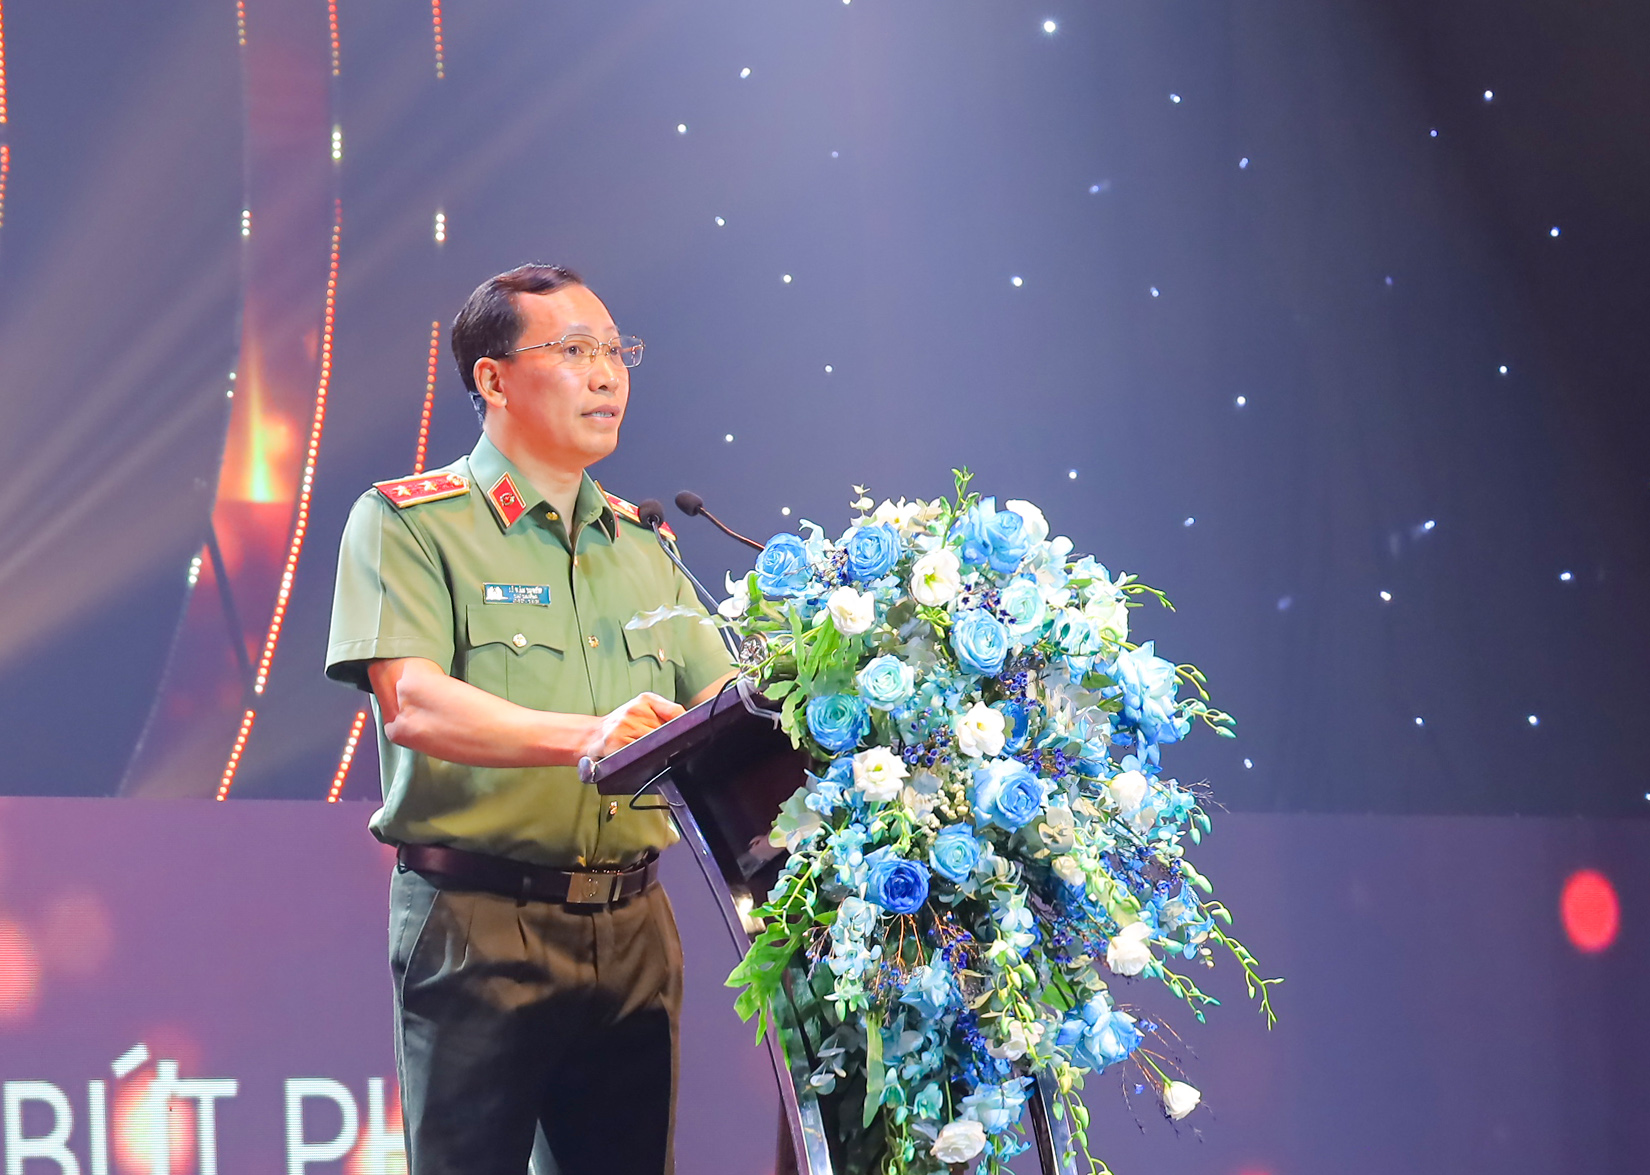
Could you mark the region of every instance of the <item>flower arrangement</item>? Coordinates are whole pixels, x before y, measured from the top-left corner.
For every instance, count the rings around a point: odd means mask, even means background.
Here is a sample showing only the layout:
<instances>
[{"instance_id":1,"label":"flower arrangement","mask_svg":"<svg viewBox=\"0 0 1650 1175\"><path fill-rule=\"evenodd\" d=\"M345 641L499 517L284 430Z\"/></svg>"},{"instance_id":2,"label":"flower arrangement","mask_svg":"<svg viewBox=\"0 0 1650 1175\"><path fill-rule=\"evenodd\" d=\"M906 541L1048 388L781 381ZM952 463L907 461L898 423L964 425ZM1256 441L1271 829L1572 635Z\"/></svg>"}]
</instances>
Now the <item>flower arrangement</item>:
<instances>
[{"instance_id":1,"label":"flower arrangement","mask_svg":"<svg viewBox=\"0 0 1650 1175\"><path fill-rule=\"evenodd\" d=\"M770 540L743 581L730 580L721 615L743 637L745 670L778 705L781 726L815 758L806 783L783 807L770 839L789 855L765 904L753 911L764 926L728 984L741 990L735 1007L761 1030L781 999L814 998L813 1090L852 1103L836 1115L848 1168L917 1175L970 1164L995 1173L1027 1145L1020 1122L1034 1074L1044 1074L1092 1173L1107 1170L1088 1148L1088 1114L1078 1095L1086 1073L1129 1065L1176 1121L1193 1112L1201 1097L1153 1044L1168 1030L1116 1004L1110 982L1117 976L1159 979L1201 1019L1212 999L1170 961L1213 965L1213 947L1230 951L1272 1023L1268 986L1250 953L1225 930L1232 917L1184 853L1211 825L1198 792L1162 774L1159 748L1183 739L1198 721L1231 738L1233 718L1210 706L1202 673L1130 640L1129 612L1146 596L1169 606L1161 592L1080 556L1031 503L979 497L959 470L955 499L873 504L857 486L853 525L834 543L814 523Z\"/></svg>"}]
</instances>

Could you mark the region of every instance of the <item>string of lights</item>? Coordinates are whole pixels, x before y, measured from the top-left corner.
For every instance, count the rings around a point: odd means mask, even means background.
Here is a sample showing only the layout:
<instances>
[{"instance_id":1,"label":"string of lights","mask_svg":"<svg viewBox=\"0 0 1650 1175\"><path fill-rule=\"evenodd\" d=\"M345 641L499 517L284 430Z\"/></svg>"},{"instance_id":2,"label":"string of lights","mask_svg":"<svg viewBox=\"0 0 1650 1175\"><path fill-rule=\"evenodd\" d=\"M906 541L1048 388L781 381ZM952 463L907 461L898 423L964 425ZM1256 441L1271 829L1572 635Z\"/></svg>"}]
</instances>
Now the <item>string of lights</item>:
<instances>
[{"instance_id":1,"label":"string of lights","mask_svg":"<svg viewBox=\"0 0 1650 1175\"><path fill-rule=\"evenodd\" d=\"M440 322L435 320L432 324L427 367L426 390L422 407L413 471L416 475L425 471L427 449L439 360Z\"/></svg>"},{"instance_id":2,"label":"string of lights","mask_svg":"<svg viewBox=\"0 0 1650 1175\"><path fill-rule=\"evenodd\" d=\"M432 6L432 15L435 73L438 80L444 78L444 57L441 6L440 0L431 0Z\"/></svg>"},{"instance_id":3,"label":"string of lights","mask_svg":"<svg viewBox=\"0 0 1650 1175\"><path fill-rule=\"evenodd\" d=\"M334 803L339 801L360 739L368 716L368 711L363 709L357 712L348 736L327 797L327 802Z\"/></svg>"},{"instance_id":4,"label":"string of lights","mask_svg":"<svg viewBox=\"0 0 1650 1175\"><path fill-rule=\"evenodd\" d=\"M338 77L340 73L340 45L337 0L328 0L328 10L331 62L331 73L334 78Z\"/></svg>"},{"instance_id":5,"label":"string of lights","mask_svg":"<svg viewBox=\"0 0 1650 1175\"><path fill-rule=\"evenodd\" d=\"M0 227L4 224L5 197L9 170L9 146L4 137L8 119L5 58L4 19L4 5L0 2Z\"/></svg>"},{"instance_id":6,"label":"string of lights","mask_svg":"<svg viewBox=\"0 0 1650 1175\"><path fill-rule=\"evenodd\" d=\"M256 714L254 709L248 708L243 714L239 729L229 757L222 774L215 799L222 801L227 797L246 746L250 732L255 721Z\"/></svg>"},{"instance_id":7,"label":"string of lights","mask_svg":"<svg viewBox=\"0 0 1650 1175\"><path fill-rule=\"evenodd\" d=\"M341 200L335 200L334 216L320 347L320 372L303 475L299 492L295 522L273 616L268 630L254 685L255 694L263 692L280 637L297 565L306 536L313 483L326 410L331 375L342 216Z\"/></svg>"}]
</instances>

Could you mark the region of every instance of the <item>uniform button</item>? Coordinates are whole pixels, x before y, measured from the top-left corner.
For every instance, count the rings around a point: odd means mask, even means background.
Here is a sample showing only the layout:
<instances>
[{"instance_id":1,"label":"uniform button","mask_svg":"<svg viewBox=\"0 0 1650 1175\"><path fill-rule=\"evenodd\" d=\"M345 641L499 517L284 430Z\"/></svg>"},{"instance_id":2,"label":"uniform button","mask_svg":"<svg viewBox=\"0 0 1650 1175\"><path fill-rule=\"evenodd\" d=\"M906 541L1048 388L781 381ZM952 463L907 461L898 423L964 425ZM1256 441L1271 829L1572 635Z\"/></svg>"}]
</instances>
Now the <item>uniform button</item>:
<instances>
[{"instance_id":1,"label":"uniform button","mask_svg":"<svg viewBox=\"0 0 1650 1175\"><path fill-rule=\"evenodd\" d=\"M521 633L517 633L511 639L511 643L518 648L524 648L528 642L526 636Z\"/></svg>"},{"instance_id":2,"label":"uniform button","mask_svg":"<svg viewBox=\"0 0 1650 1175\"><path fill-rule=\"evenodd\" d=\"M607 811L608 818L616 817L618 810L618 803L615 801L609 803Z\"/></svg>"},{"instance_id":3,"label":"uniform button","mask_svg":"<svg viewBox=\"0 0 1650 1175\"><path fill-rule=\"evenodd\" d=\"M658 660L662 663L666 658L665 650L661 647L658 651Z\"/></svg>"},{"instance_id":4,"label":"uniform button","mask_svg":"<svg viewBox=\"0 0 1650 1175\"><path fill-rule=\"evenodd\" d=\"M600 642L597 636L592 634L587 637L587 643L589 647L593 649L598 647Z\"/></svg>"}]
</instances>

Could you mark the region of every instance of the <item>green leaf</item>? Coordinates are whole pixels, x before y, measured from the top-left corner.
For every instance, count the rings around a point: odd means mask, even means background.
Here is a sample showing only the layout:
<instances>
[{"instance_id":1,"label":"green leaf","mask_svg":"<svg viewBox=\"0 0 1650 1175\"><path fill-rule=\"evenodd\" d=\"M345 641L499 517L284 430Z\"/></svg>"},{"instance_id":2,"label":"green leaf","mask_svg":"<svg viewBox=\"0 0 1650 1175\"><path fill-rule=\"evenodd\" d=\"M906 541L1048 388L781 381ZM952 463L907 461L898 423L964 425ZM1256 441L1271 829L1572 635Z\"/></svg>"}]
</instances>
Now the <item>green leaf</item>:
<instances>
[{"instance_id":1,"label":"green leaf","mask_svg":"<svg viewBox=\"0 0 1650 1175\"><path fill-rule=\"evenodd\" d=\"M883 1047L880 1017L874 1016L865 1023L867 1034L866 1090L862 1126L869 1127L879 1108L886 1075L883 1063Z\"/></svg>"}]
</instances>

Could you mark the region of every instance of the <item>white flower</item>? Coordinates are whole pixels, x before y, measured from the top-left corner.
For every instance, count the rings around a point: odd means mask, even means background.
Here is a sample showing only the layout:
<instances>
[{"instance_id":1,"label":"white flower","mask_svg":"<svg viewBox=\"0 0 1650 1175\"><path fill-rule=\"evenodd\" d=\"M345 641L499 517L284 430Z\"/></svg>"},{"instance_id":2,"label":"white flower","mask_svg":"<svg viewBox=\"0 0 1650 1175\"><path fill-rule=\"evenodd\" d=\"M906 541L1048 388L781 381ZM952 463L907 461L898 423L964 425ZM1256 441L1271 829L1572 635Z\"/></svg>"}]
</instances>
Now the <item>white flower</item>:
<instances>
[{"instance_id":1,"label":"white flower","mask_svg":"<svg viewBox=\"0 0 1650 1175\"><path fill-rule=\"evenodd\" d=\"M1006 509L1020 515L1024 520L1023 530L1032 546L1042 541L1049 535L1049 526L1043 514L1038 507L1027 501L1021 500L1007 500L1005 504Z\"/></svg>"},{"instance_id":2,"label":"white flower","mask_svg":"<svg viewBox=\"0 0 1650 1175\"><path fill-rule=\"evenodd\" d=\"M750 601L747 576L736 580L729 574L725 574L725 583L730 596L718 606L718 614L729 620L736 620L743 616L749 607Z\"/></svg>"},{"instance_id":3,"label":"white flower","mask_svg":"<svg viewBox=\"0 0 1650 1175\"><path fill-rule=\"evenodd\" d=\"M1164 1084L1161 1095L1166 1116L1174 1120L1179 1120L1185 1117L1199 1104L1201 1095L1199 1090L1187 1083L1179 1081L1170 1081Z\"/></svg>"},{"instance_id":4,"label":"white flower","mask_svg":"<svg viewBox=\"0 0 1650 1175\"><path fill-rule=\"evenodd\" d=\"M827 597L826 606L839 632L845 636L857 635L868 630L875 623L875 596L870 593L861 593L850 587L845 586L835 590Z\"/></svg>"},{"instance_id":5,"label":"white flower","mask_svg":"<svg viewBox=\"0 0 1650 1175\"><path fill-rule=\"evenodd\" d=\"M1046 806L1042 815L1044 821L1036 826L1035 832L1043 847L1056 854L1067 853L1074 847L1076 832L1074 815L1070 807L1062 802L1052 802Z\"/></svg>"},{"instance_id":6,"label":"white flower","mask_svg":"<svg viewBox=\"0 0 1650 1175\"><path fill-rule=\"evenodd\" d=\"M1149 782L1143 774L1137 771L1125 771L1115 776L1104 785L1122 815L1126 817L1134 813L1140 808L1149 788Z\"/></svg>"},{"instance_id":7,"label":"white flower","mask_svg":"<svg viewBox=\"0 0 1650 1175\"><path fill-rule=\"evenodd\" d=\"M907 771L905 764L886 747L874 747L854 755L853 770L855 785L869 802L888 802L899 796Z\"/></svg>"},{"instance_id":8,"label":"white flower","mask_svg":"<svg viewBox=\"0 0 1650 1175\"><path fill-rule=\"evenodd\" d=\"M1109 942L1106 954L1106 966L1120 976L1137 976L1154 960L1147 942L1152 932L1151 926L1144 922L1135 922L1121 929Z\"/></svg>"},{"instance_id":9,"label":"white flower","mask_svg":"<svg viewBox=\"0 0 1650 1175\"><path fill-rule=\"evenodd\" d=\"M1069 884L1080 888L1085 886L1086 878L1080 863L1072 856L1067 854L1058 856L1053 860L1052 865L1053 870L1061 879Z\"/></svg>"},{"instance_id":10,"label":"white flower","mask_svg":"<svg viewBox=\"0 0 1650 1175\"><path fill-rule=\"evenodd\" d=\"M1119 595L1109 599L1103 597L1092 600L1084 606L1083 612L1093 623L1097 631L1109 640L1120 642L1128 637L1128 608L1124 597Z\"/></svg>"},{"instance_id":11,"label":"white flower","mask_svg":"<svg viewBox=\"0 0 1650 1175\"><path fill-rule=\"evenodd\" d=\"M1017 1020L1007 1020L1004 1029L1004 1039L1002 1043L988 1045L986 1050L990 1055L999 1059L1014 1061L1024 1056L1042 1036L1043 1026L1037 1023L1027 1024Z\"/></svg>"},{"instance_id":12,"label":"white flower","mask_svg":"<svg viewBox=\"0 0 1650 1175\"><path fill-rule=\"evenodd\" d=\"M961 591L960 562L956 554L943 548L919 557L913 565L911 575L911 595L920 604L927 606L944 606Z\"/></svg>"},{"instance_id":13,"label":"white flower","mask_svg":"<svg viewBox=\"0 0 1650 1175\"><path fill-rule=\"evenodd\" d=\"M1005 744L1005 717L1001 711L995 710L981 702L976 702L968 711L957 719L955 727L958 747L964 755L977 758L987 758L999 755Z\"/></svg>"},{"instance_id":14,"label":"white flower","mask_svg":"<svg viewBox=\"0 0 1650 1175\"><path fill-rule=\"evenodd\" d=\"M972 1120L958 1120L947 1124L941 1130L930 1151L931 1155L946 1165L965 1163L977 1156L985 1147L986 1133L983 1124Z\"/></svg>"}]
</instances>

